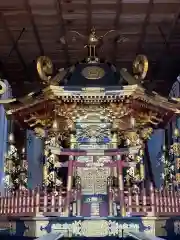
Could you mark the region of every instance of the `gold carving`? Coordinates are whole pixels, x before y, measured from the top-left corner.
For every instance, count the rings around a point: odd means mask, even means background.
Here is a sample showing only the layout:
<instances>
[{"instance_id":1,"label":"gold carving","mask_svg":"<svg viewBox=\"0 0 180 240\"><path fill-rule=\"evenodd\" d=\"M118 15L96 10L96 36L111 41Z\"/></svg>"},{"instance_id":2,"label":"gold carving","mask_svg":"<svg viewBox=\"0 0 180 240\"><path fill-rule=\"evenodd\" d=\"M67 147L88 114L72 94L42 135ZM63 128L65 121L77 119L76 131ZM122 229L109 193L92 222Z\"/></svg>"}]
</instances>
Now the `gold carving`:
<instances>
[{"instance_id":1,"label":"gold carving","mask_svg":"<svg viewBox=\"0 0 180 240\"><path fill-rule=\"evenodd\" d=\"M180 154L180 144L179 143L175 143L171 146L173 151L173 153L176 155L174 156L179 156Z\"/></svg>"},{"instance_id":2,"label":"gold carving","mask_svg":"<svg viewBox=\"0 0 180 240\"><path fill-rule=\"evenodd\" d=\"M135 78L137 79L142 80L146 77L148 69L148 60L146 56L144 55L137 55L137 56L133 63L133 73L135 74Z\"/></svg>"},{"instance_id":3,"label":"gold carving","mask_svg":"<svg viewBox=\"0 0 180 240\"><path fill-rule=\"evenodd\" d=\"M136 132L132 131L128 131L130 132L126 132L124 135L125 139L129 141L129 145L135 146L139 144L139 136Z\"/></svg>"},{"instance_id":4,"label":"gold carving","mask_svg":"<svg viewBox=\"0 0 180 240\"><path fill-rule=\"evenodd\" d=\"M87 36L80 33L76 31L72 30L67 32L66 35L67 36L63 36L60 38L60 42L65 45L66 44L74 44L75 41L81 41L85 43L84 48L88 48L88 57L87 62L98 62L98 59L96 53L96 48L98 48L102 47L103 44L111 38L113 42L116 41L114 42L122 43L128 40L128 39L122 36L119 32L115 30L111 30L107 31L104 35L98 36L97 36L95 28L93 27L91 30L89 35Z\"/></svg>"},{"instance_id":5,"label":"gold carving","mask_svg":"<svg viewBox=\"0 0 180 240\"><path fill-rule=\"evenodd\" d=\"M96 168L92 167L88 168L77 168L77 173L79 177L80 175L81 181L81 185L83 194L85 195L92 194L107 194L107 179L110 174L110 172L109 168L105 167Z\"/></svg>"},{"instance_id":6,"label":"gold carving","mask_svg":"<svg viewBox=\"0 0 180 240\"><path fill-rule=\"evenodd\" d=\"M50 78L51 78L50 75L52 75L53 71L53 66L52 62L50 58L46 56L40 56L37 61L37 70L40 77L43 81L44 84L49 84Z\"/></svg>"},{"instance_id":7,"label":"gold carving","mask_svg":"<svg viewBox=\"0 0 180 240\"><path fill-rule=\"evenodd\" d=\"M151 133L152 135L153 129L151 128L145 128L141 131L140 135L142 139L147 140L145 139L150 139Z\"/></svg>"},{"instance_id":8,"label":"gold carving","mask_svg":"<svg viewBox=\"0 0 180 240\"><path fill-rule=\"evenodd\" d=\"M86 78L90 80L94 80L102 78L105 74L105 73L104 69L96 66L89 66L85 68L82 70L82 75Z\"/></svg>"},{"instance_id":9,"label":"gold carving","mask_svg":"<svg viewBox=\"0 0 180 240\"><path fill-rule=\"evenodd\" d=\"M154 125L156 125L161 121L163 120L159 117L157 117L157 113L155 113L151 111L147 112L149 113L140 112L137 116L136 120L138 123L143 125L144 123L144 125L148 123L150 123Z\"/></svg>"},{"instance_id":10,"label":"gold carving","mask_svg":"<svg viewBox=\"0 0 180 240\"><path fill-rule=\"evenodd\" d=\"M177 173L176 176L176 180L179 184L180 180L180 173Z\"/></svg>"},{"instance_id":11,"label":"gold carving","mask_svg":"<svg viewBox=\"0 0 180 240\"><path fill-rule=\"evenodd\" d=\"M44 138L46 134L45 135L45 130L42 128L38 127L37 126L34 130L37 137Z\"/></svg>"},{"instance_id":12,"label":"gold carving","mask_svg":"<svg viewBox=\"0 0 180 240\"><path fill-rule=\"evenodd\" d=\"M176 168L179 169L180 169L180 158L177 158L176 161Z\"/></svg>"},{"instance_id":13,"label":"gold carving","mask_svg":"<svg viewBox=\"0 0 180 240\"><path fill-rule=\"evenodd\" d=\"M108 222L106 220L102 220L94 221L90 220L92 221L86 221L82 222L82 235L86 237L104 237L108 235L109 229Z\"/></svg>"}]
</instances>

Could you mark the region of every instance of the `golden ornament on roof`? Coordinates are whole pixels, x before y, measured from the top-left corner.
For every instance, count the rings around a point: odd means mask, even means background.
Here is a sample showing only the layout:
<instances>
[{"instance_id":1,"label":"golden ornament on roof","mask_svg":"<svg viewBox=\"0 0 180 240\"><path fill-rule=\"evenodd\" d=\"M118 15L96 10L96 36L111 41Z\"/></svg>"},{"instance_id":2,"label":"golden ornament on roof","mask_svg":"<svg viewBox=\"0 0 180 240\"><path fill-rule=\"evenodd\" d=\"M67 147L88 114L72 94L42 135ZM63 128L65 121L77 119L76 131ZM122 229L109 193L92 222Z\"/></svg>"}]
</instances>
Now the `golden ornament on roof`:
<instances>
[{"instance_id":1,"label":"golden ornament on roof","mask_svg":"<svg viewBox=\"0 0 180 240\"><path fill-rule=\"evenodd\" d=\"M101 78L105 75L105 72L103 68L96 66L89 66L85 68L82 71L82 75L86 78L90 80L97 80Z\"/></svg>"},{"instance_id":2,"label":"golden ornament on roof","mask_svg":"<svg viewBox=\"0 0 180 240\"><path fill-rule=\"evenodd\" d=\"M44 84L49 84L50 79L53 72L53 64L50 58L46 56L40 56L37 60L37 70L40 77L43 81Z\"/></svg>"},{"instance_id":3,"label":"golden ornament on roof","mask_svg":"<svg viewBox=\"0 0 180 240\"><path fill-rule=\"evenodd\" d=\"M137 55L133 63L133 73L135 74L135 78L141 80L142 80L146 77L148 69L148 60L146 56L144 55Z\"/></svg>"},{"instance_id":4,"label":"golden ornament on roof","mask_svg":"<svg viewBox=\"0 0 180 240\"><path fill-rule=\"evenodd\" d=\"M97 45L99 41L99 37L96 36L96 31L94 27L91 29L91 32L88 38L88 45Z\"/></svg>"},{"instance_id":5,"label":"golden ornament on roof","mask_svg":"<svg viewBox=\"0 0 180 240\"><path fill-rule=\"evenodd\" d=\"M98 59L96 53L96 48L98 48L102 47L106 41L110 39L113 41L111 42L116 42L121 43L127 41L127 38L123 37L122 36L117 30L112 30L114 29L107 31L104 35L98 36L96 35L96 31L94 27L91 30L89 35L84 35L76 31L72 30L67 32L66 35L67 36L63 36L60 38L60 42L65 45L66 44L72 44L76 41L82 41L84 45L85 48L88 48L88 57L87 59L89 63L92 59L97 61Z\"/></svg>"}]
</instances>

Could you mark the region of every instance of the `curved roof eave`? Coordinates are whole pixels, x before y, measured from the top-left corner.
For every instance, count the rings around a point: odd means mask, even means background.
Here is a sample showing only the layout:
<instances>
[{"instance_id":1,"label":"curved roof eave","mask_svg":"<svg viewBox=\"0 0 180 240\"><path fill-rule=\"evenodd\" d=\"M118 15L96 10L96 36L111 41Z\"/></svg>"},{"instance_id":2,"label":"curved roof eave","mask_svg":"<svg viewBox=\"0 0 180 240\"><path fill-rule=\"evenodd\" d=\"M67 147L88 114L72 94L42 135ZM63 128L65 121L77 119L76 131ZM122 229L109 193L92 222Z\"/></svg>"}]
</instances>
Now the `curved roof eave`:
<instances>
[{"instance_id":1,"label":"curved roof eave","mask_svg":"<svg viewBox=\"0 0 180 240\"><path fill-rule=\"evenodd\" d=\"M69 88L51 85L46 87L40 91L29 94L19 99L9 99L0 101L1 104L4 104L7 112L7 115L11 115L16 112L25 109L29 108L40 103L51 100L55 101L62 98L64 102L65 101L71 99L71 102L78 102L80 98L82 102L86 102L90 97L92 101L98 101L99 98L102 101L114 101L114 102L118 99L123 99L131 97L135 100L144 102L144 103L152 105L155 107L163 109L179 114L180 112L180 103L174 99L173 101L161 96L155 92L147 92L142 86L136 85L129 85L121 87L117 87L113 89L108 89L100 87L92 88L94 87L79 88L75 90Z\"/></svg>"}]
</instances>

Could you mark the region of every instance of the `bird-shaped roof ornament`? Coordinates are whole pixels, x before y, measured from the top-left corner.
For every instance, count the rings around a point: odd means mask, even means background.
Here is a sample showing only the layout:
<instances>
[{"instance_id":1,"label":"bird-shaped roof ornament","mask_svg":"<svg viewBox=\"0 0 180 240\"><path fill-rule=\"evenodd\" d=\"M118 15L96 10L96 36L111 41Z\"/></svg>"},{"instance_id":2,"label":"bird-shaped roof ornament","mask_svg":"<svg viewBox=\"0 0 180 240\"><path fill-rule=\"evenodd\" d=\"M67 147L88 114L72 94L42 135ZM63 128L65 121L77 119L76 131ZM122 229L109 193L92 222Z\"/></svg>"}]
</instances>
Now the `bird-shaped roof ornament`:
<instances>
[{"instance_id":1,"label":"bird-shaped roof ornament","mask_svg":"<svg viewBox=\"0 0 180 240\"><path fill-rule=\"evenodd\" d=\"M86 47L88 50L87 63L97 61L100 59L98 59L96 50L98 49L102 49L103 45L107 43L108 42L112 41L112 45L115 42L121 43L127 41L128 39L124 37L116 30L111 30L107 31L104 35L98 36L97 37L96 30L94 27L91 30L89 35L87 36L80 33L76 31L71 31L67 32L66 36L67 37L63 36L60 38L60 42L65 45L65 44L69 44L68 45L73 42L82 41L85 49Z\"/></svg>"}]
</instances>

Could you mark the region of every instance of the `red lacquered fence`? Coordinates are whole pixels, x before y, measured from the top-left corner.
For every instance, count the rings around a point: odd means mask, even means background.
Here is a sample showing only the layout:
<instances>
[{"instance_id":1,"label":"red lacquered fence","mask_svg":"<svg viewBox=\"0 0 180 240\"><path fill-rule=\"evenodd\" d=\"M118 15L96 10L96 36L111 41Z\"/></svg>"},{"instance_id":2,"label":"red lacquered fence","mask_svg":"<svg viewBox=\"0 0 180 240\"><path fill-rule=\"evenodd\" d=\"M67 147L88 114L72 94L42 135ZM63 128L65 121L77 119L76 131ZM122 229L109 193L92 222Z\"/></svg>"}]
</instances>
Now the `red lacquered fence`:
<instances>
[{"instance_id":1,"label":"red lacquered fence","mask_svg":"<svg viewBox=\"0 0 180 240\"><path fill-rule=\"evenodd\" d=\"M125 204L126 213L127 212L136 214L138 213L143 216L167 216L172 215L176 216L180 215L180 193L174 190L169 190L165 189L161 190L153 189L155 188L151 187L147 194L147 189L143 189L138 193L133 193L133 190L130 189L128 192L124 192Z\"/></svg>"},{"instance_id":2,"label":"red lacquered fence","mask_svg":"<svg viewBox=\"0 0 180 240\"><path fill-rule=\"evenodd\" d=\"M66 191L63 189L57 192L52 192L50 193L37 189L35 190L20 190L14 193L5 192L4 196L0 196L0 216L23 216L48 215L55 214L63 216L65 211L66 203ZM176 216L180 215L180 193L174 190L166 190L166 189L159 191L151 187L149 191L142 189L138 193L134 193L133 190L124 191L124 196L126 213L131 215L152 216ZM118 195L118 191L114 190L114 200L118 201L119 197Z\"/></svg>"},{"instance_id":3,"label":"red lacquered fence","mask_svg":"<svg viewBox=\"0 0 180 240\"><path fill-rule=\"evenodd\" d=\"M63 189L57 192L53 192L49 193L45 191L43 191L38 188L35 190L19 190L14 193L10 193L7 191L5 191L4 196L0 196L0 215L4 215L9 216L7 215L18 216L32 216L44 214L45 215L49 213L53 213L57 212L60 214L64 212L66 195L66 191Z\"/></svg>"}]
</instances>

